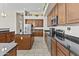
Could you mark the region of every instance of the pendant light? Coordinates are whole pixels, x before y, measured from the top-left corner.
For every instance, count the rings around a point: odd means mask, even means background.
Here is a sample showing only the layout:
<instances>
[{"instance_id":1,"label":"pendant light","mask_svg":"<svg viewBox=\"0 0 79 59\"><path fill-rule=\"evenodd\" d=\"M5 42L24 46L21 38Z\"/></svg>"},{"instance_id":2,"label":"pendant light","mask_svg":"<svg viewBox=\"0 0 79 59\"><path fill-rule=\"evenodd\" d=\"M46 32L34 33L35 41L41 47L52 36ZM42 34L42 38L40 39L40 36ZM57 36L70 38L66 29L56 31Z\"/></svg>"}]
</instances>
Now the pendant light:
<instances>
[{"instance_id":1,"label":"pendant light","mask_svg":"<svg viewBox=\"0 0 79 59\"><path fill-rule=\"evenodd\" d=\"M3 9L7 7L4 7L4 4L6 3L2 3L3 5L2 6L2 10L1 15L2 17L6 17L5 9Z\"/></svg>"}]
</instances>

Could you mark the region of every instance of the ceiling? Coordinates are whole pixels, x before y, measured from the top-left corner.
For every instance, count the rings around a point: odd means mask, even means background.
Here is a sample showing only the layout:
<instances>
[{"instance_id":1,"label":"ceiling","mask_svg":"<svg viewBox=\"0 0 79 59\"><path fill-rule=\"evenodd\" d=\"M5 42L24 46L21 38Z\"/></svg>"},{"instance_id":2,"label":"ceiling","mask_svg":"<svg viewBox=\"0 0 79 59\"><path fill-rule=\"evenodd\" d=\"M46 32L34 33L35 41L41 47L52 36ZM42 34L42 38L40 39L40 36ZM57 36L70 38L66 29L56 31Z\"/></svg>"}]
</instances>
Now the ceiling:
<instances>
[{"instance_id":1,"label":"ceiling","mask_svg":"<svg viewBox=\"0 0 79 59\"><path fill-rule=\"evenodd\" d=\"M0 10L4 9L5 10L11 10L22 11L26 10L30 12L43 12L43 11L45 4L46 3L0 3Z\"/></svg>"}]
</instances>

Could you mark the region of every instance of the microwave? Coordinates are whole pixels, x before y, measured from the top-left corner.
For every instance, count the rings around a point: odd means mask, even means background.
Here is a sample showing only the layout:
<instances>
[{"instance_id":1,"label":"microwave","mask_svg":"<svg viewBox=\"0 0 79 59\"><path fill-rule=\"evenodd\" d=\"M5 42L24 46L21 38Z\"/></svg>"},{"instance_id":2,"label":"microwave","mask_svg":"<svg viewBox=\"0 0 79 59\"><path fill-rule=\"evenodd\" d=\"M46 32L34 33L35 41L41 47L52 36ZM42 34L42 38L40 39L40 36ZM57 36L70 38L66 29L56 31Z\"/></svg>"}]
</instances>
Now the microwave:
<instances>
[{"instance_id":1,"label":"microwave","mask_svg":"<svg viewBox=\"0 0 79 59\"><path fill-rule=\"evenodd\" d=\"M51 22L51 26L57 26L58 24L58 16L54 16L53 18L52 16Z\"/></svg>"}]
</instances>

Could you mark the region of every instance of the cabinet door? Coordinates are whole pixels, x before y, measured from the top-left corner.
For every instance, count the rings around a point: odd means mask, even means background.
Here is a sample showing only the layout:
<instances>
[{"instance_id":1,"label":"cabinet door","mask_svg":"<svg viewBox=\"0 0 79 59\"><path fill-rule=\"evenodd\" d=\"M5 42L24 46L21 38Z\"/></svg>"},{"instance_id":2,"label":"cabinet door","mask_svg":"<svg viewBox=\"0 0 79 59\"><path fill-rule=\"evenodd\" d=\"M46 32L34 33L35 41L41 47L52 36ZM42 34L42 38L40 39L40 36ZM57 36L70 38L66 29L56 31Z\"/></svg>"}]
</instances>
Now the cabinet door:
<instances>
[{"instance_id":1,"label":"cabinet door","mask_svg":"<svg viewBox=\"0 0 79 59\"><path fill-rule=\"evenodd\" d=\"M66 12L65 14L66 8L65 7L65 3L58 3L58 21L59 25L62 25L66 23L66 14L65 16Z\"/></svg>"},{"instance_id":2,"label":"cabinet door","mask_svg":"<svg viewBox=\"0 0 79 59\"><path fill-rule=\"evenodd\" d=\"M39 27L39 20L35 20L35 27Z\"/></svg>"},{"instance_id":3,"label":"cabinet door","mask_svg":"<svg viewBox=\"0 0 79 59\"><path fill-rule=\"evenodd\" d=\"M54 16L57 16L58 14L58 4L56 4L54 8Z\"/></svg>"},{"instance_id":4,"label":"cabinet door","mask_svg":"<svg viewBox=\"0 0 79 59\"><path fill-rule=\"evenodd\" d=\"M25 24L32 24L34 28L35 26L35 20L33 19L26 19L25 22Z\"/></svg>"},{"instance_id":5,"label":"cabinet door","mask_svg":"<svg viewBox=\"0 0 79 59\"><path fill-rule=\"evenodd\" d=\"M51 16L49 16L51 15L47 16L47 26L50 27L51 25Z\"/></svg>"},{"instance_id":6,"label":"cabinet door","mask_svg":"<svg viewBox=\"0 0 79 59\"><path fill-rule=\"evenodd\" d=\"M7 42L12 42L15 38L15 33L13 32L9 32L6 34L7 38Z\"/></svg>"},{"instance_id":7,"label":"cabinet door","mask_svg":"<svg viewBox=\"0 0 79 59\"><path fill-rule=\"evenodd\" d=\"M78 23L79 21L79 3L68 3L70 4L66 4L67 8L67 23Z\"/></svg>"},{"instance_id":8,"label":"cabinet door","mask_svg":"<svg viewBox=\"0 0 79 59\"><path fill-rule=\"evenodd\" d=\"M0 43L4 43L7 42L6 34L5 33L1 33L0 36Z\"/></svg>"},{"instance_id":9,"label":"cabinet door","mask_svg":"<svg viewBox=\"0 0 79 59\"><path fill-rule=\"evenodd\" d=\"M31 49L31 41L32 37L29 35L16 35L16 42L18 43L17 48L19 50L26 50Z\"/></svg>"},{"instance_id":10,"label":"cabinet door","mask_svg":"<svg viewBox=\"0 0 79 59\"><path fill-rule=\"evenodd\" d=\"M51 52L52 56L56 56L56 52L57 46L56 48L57 43L56 45L56 41L53 37L52 40L52 54Z\"/></svg>"},{"instance_id":11,"label":"cabinet door","mask_svg":"<svg viewBox=\"0 0 79 59\"><path fill-rule=\"evenodd\" d=\"M57 49L58 49L62 52L61 55L62 57L62 55L67 56L69 56L70 52L69 54L69 50L68 50L64 47L58 42L57 43ZM58 57L59 53L57 50L57 55Z\"/></svg>"},{"instance_id":12,"label":"cabinet door","mask_svg":"<svg viewBox=\"0 0 79 59\"><path fill-rule=\"evenodd\" d=\"M43 27L43 20L39 20L38 23L39 23L39 27Z\"/></svg>"},{"instance_id":13,"label":"cabinet door","mask_svg":"<svg viewBox=\"0 0 79 59\"><path fill-rule=\"evenodd\" d=\"M15 42L18 43L17 46L17 50L22 50L23 49L22 45L23 41L19 35L16 35L16 36L15 40L16 38Z\"/></svg>"}]
</instances>

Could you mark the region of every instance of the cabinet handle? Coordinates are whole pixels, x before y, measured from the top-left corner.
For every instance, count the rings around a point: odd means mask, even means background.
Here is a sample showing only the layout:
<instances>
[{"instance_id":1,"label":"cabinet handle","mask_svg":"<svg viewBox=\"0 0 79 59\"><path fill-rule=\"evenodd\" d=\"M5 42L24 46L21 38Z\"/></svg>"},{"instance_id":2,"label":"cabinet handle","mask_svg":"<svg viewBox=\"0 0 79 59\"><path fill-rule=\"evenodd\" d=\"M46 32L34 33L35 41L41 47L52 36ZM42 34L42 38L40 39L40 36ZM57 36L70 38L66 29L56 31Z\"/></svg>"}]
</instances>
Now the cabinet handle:
<instances>
[{"instance_id":1,"label":"cabinet handle","mask_svg":"<svg viewBox=\"0 0 79 59\"><path fill-rule=\"evenodd\" d=\"M23 40L23 37L21 37L21 40Z\"/></svg>"}]
</instances>

